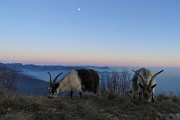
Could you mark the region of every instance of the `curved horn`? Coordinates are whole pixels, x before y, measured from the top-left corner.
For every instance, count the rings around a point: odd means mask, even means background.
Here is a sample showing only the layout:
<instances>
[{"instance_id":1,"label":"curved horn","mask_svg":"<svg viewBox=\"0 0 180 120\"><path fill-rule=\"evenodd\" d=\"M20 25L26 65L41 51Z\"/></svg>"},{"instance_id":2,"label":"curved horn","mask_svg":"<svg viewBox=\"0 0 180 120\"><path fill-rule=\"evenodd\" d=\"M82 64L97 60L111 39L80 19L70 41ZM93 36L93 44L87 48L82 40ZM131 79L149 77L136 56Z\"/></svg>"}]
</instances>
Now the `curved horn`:
<instances>
[{"instance_id":1,"label":"curved horn","mask_svg":"<svg viewBox=\"0 0 180 120\"><path fill-rule=\"evenodd\" d=\"M137 72L133 70L131 71L135 72L138 76L139 75L143 82L144 85L145 83L144 78Z\"/></svg>"},{"instance_id":2,"label":"curved horn","mask_svg":"<svg viewBox=\"0 0 180 120\"><path fill-rule=\"evenodd\" d=\"M162 70L153 75L150 81L149 85L151 85L152 80L159 74L165 70Z\"/></svg>"},{"instance_id":3,"label":"curved horn","mask_svg":"<svg viewBox=\"0 0 180 120\"><path fill-rule=\"evenodd\" d=\"M49 74L50 78L50 83L52 86L52 78L50 72L46 72Z\"/></svg>"},{"instance_id":4,"label":"curved horn","mask_svg":"<svg viewBox=\"0 0 180 120\"><path fill-rule=\"evenodd\" d=\"M53 83L54 85L58 77L62 74L64 73L61 73L57 75L53 81Z\"/></svg>"}]
</instances>

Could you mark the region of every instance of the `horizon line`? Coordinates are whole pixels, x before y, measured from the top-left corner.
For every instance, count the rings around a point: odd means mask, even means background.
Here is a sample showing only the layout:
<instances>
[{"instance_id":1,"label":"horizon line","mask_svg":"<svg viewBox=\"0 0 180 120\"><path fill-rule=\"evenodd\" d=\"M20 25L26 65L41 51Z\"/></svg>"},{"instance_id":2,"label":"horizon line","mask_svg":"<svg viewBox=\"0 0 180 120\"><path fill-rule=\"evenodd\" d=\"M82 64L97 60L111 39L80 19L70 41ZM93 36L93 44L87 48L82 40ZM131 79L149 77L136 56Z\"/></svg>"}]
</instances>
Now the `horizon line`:
<instances>
[{"instance_id":1,"label":"horizon line","mask_svg":"<svg viewBox=\"0 0 180 120\"><path fill-rule=\"evenodd\" d=\"M153 65L99 65L85 64L65 64L61 63L63 64L51 63L52 64L48 63L27 63L23 62L25 63L21 62L4 62L0 61L0 63L7 64L16 64L29 65L44 66L75 66L73 67L80 66L87 66L94 67L92 66L97 67L161 67L176 68L180 68L180 66L168 66L158 65L160 66L156 65L157 66Z\"/></svg>"}]
</instances>

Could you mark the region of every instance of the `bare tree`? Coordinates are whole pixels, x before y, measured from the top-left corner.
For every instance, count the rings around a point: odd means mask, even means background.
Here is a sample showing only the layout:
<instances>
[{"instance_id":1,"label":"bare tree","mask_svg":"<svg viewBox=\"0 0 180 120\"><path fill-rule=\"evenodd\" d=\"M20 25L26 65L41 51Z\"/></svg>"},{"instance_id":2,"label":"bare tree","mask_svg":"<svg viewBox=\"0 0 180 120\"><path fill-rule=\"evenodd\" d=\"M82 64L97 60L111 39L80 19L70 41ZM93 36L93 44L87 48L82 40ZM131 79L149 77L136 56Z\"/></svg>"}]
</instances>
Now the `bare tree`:
<instances>
[{"instance_id":1,"label":"bare tree","mask_svg":"<svg viewBox=\"0 0 180 120\"><path fill-rule=\"evenodd\" d=\"M119 88L119 92L123 92L123 93L127 92L130 88L131 84L130 86L131 83L130 74L126 68L123 68L121 74L120 72L119 82L119 86L118 84Z\"/></svg>"},{"instance_id":2,"label":"bare tree","mask_svg":"<svg viewBox=\"0 0 180 120\"><path fill-rule=\"evenodd\" d=\"M16 89L15 84L15 78L17 73L16 72L16 71L9 69L6 67L0 67L0 89L5 92L11 91L15 91L15 87Z\"/></svg>"},{"instance_id":3,"label":"bare tree","mask_svg":"<svg viewBox=\"0 0 180 120\"><path fill-rule=\"evenodd\" d=\"M130 89L131 83L130 74L126 68L122 68L122 70L120 73L117 69L112 71L113 72L108 72L102 77L103 79L101 83L101 90L102 92L107 90L110 91L121 93L125 93L126 92Z\"/></svg>"}]
</instances>

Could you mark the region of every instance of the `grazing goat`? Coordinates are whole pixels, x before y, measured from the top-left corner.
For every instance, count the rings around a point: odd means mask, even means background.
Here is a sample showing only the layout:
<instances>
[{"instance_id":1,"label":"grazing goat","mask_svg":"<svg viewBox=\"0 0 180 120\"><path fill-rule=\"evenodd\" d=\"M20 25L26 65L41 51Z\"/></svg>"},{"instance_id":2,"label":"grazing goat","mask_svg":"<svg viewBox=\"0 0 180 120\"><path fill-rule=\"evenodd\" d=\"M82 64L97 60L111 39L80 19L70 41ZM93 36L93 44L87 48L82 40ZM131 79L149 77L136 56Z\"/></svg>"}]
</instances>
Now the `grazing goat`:
<instances>
[{"instance_id":1,"label":"grazing goat","mask_svg":"<svg viewBox=\"0 0 180 120\"><path fill-rule=\"evenodd\" d=\"M74 90L78 91L81 98L82 96L82 91L91 91L96 94L97 93L99 93L99 80L100 78L96 71L95 71L91 69L82 69L78 70L72 70L58 83L56 83L57 78L63 73L58 74L52 82L51 75L48 71L48 73L50 77L50 86L49 88L50 92L50 96L48 97L57 97L57 95L59 92L63 92L65 90L70 91L70 95L72 98L73 92Z\"/></svg>"},{"instance_id":2,"label":"grazing goat","mask_svg":"<svg viewBox=\"0 0 180 120\"><path fill-rule=\"evenodd\" d=\"M150 102L152 100L153 103L154 101L154 87L156 86L155 81L155 79L154 78L159 74L165 70L162 70L153 75L152 75L151 71L145 68L142 68L136 71L132 70L134 73L135 71L135 73L132 79L133 96L133 100L134 99L136 94L139 95L139 96L140 101L142 96L144 97L142 98L146 101Z\"/></svg>"}]
</instances>

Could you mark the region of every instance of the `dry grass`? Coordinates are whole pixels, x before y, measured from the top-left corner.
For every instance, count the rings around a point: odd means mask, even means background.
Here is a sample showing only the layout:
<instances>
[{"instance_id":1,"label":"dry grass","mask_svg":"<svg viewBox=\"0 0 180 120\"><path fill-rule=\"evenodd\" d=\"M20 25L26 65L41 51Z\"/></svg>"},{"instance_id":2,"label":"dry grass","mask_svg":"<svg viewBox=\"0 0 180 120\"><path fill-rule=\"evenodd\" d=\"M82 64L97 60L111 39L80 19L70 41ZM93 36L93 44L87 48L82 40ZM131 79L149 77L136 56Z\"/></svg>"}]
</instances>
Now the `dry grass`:
<instances>
[{"instance_id":1,"label":"dry grass","mask_svg":"<svg viewBox=\"0 0 180 120\"><path fill-rule=\"evenodd\" d=\"M171 97L160 95L156 97L155 103L146 103L137 99L133 100L129 97L125 95L121 95L113 93L107 93L107 95L101 95L97 96L93 95L87 96L83 96L83 99L76 96L72 98L68 97L59 97L55 99L49 99L43 96L31 96L21 95L13 93L7 94L0 94L0 119L3 120L61 120L103 120L131 120L129 119L138 120L150 120L155 119L159 120L164 119L164 115L170 113L180 113L180 102L179 98Z\"/></svg>"}]
</instances>

